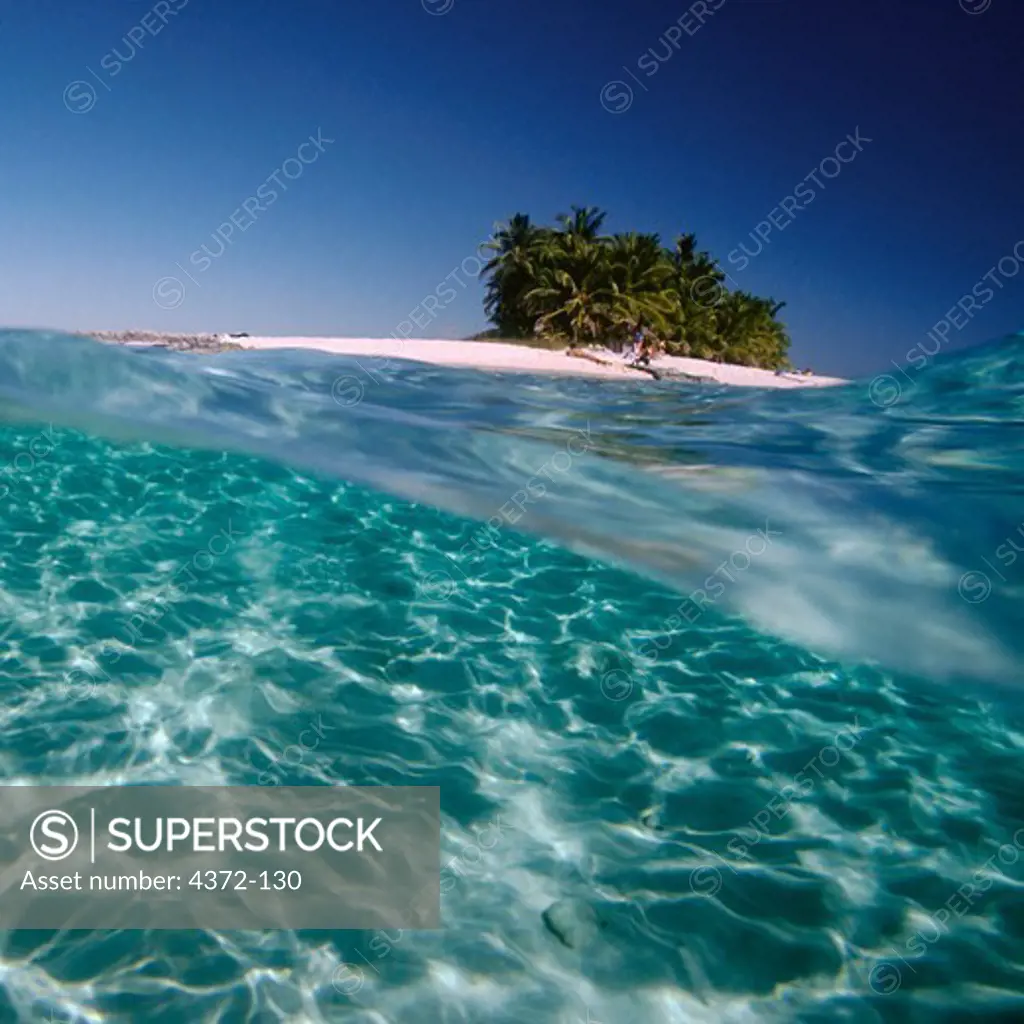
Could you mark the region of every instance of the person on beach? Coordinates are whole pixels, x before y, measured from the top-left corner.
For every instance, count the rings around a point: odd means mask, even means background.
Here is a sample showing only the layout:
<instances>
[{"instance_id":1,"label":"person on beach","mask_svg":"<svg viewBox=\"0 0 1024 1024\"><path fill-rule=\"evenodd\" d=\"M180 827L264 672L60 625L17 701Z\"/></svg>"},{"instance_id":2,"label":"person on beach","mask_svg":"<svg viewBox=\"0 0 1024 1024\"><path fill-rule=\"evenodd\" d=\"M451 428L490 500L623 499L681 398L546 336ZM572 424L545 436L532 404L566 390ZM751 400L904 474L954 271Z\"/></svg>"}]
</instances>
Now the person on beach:
<instances>
[{"instance_id":1,"label":"person on beach","mask_svg":"<svg viewBox=\"0 0 1024 1024\"><path fill-rule=\"evenodd\" d=\"M642 368L649 368L652 356L654 355L654 345L647 332L641 329L638 333L640 337L636 343L633 365Z\"/></svg>"},{"instance_id":2,"label":"person on beach","mask_svg":"<svg viewBox=\"0 0 1024 1024\"><path fill-rule=\"evenodd\" d=\"M633 341L631 350L627 357L631 365L636 366L644 366L649 365L651 352L650 345L645 329L642 325L638 325L633 334Z\"/></svg>"},{"instance_id":3,"label":"person on beach","mask_svg":"<svg viewBox=\"0 0 1024 1024\"><path fill-rule=\"evenodd\" d=\"M641 327L637 326L632 333L630 345L626 352L626 360L631 363L635 362L638 355L642 340L643 332Z\"/></svg>"}]
</instances>

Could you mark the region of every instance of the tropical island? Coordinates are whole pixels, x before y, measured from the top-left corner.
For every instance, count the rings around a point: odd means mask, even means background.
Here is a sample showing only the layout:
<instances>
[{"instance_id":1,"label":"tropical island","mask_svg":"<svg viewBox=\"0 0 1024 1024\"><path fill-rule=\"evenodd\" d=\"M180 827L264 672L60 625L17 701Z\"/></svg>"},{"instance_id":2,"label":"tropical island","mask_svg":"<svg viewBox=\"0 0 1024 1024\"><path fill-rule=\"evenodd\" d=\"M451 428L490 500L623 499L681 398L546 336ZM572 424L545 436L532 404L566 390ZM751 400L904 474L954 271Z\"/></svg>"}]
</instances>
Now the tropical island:
<instances>
[{"instance_id":1,"label":"tropical island","mask_svg":"<svg viewBox=\"0 0 1024 1024\"><path fill-rule=\"evenodd\" d=\"M594 207L572 207L570 214L557 216L554 226L539 226L522 212L500 225L479 249L478 273L484 284L484 310L494 328L461 341L414 337L415 327L426 327L451 298L418 305L384 338L250 336L246 333L174 334L144 330L87 332L97 340L134 347L167 349L198 354L296 348L374 360L369 369L360 361L355 364L359 372L342 379L357 382L346 401L380 379L379 374L400 360L489 371L704 383L777 388L842 385L843 379L793 371L788 356L790 338L778 315L785 304L726 287L728 276L712 256L698 248L694 234L678 235L672 248L664 248L657 233L634 233L602 234L605 213ZM640 331L640 346L622 358L621 351Z\"/></svg>"},{"instance_id":2,"label":"tropical island","mask_svg":"<svg viewBox=\"0 0 1024 1024\"><path fill-rule=\"evenodd\" d=\"M630 341L638 328L643 328L666 354L772 370L790 370L788 333L777 317L785 303L726 288L726 274L714 258L698 248L694 234L680 234L671 249L663 246L657 234L632 232L607 235L601 233L606 214L595 207L571 207L571 213L557 216L555 226L536 225L527 214L518 213L499 227L485 247L495 253L482 271L486 281L484 309L494 328L471 339L531 343L553 348L599 346L619 350Z\"/></svg>"}]
</instances>

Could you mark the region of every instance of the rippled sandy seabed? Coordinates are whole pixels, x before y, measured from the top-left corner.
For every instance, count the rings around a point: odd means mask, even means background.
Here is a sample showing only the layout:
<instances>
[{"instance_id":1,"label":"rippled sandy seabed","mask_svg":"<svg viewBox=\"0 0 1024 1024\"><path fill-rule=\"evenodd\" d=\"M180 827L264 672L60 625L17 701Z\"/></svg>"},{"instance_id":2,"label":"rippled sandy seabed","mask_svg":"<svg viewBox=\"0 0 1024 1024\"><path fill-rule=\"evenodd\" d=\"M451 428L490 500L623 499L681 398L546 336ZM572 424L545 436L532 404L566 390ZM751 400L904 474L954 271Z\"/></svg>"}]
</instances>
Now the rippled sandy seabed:
<instances>
[{"instance_id":1,"label":"rippled sandy seabed","mask_svg":"<svg viewBox=\"0 0 1024 1024\"><path fill-rule=\"evenodd\" d=\"M0 568L0 770L5 784L171 782L189 785L440 785L442 797L442 932L7 932L0 934L0 1021L502 1022L943 1022L1024 1020L1024 737L1016 694L985 685L952 685L822 656L746 625L717 604L694 618L668 586L505 527L482 534L479 522L245 454L179 449L140 439L109 441L60 424L12 422L0 427L2 553ZM743 548L754 561L775 541L752 530Z\"/></svg>"}]
</instances>

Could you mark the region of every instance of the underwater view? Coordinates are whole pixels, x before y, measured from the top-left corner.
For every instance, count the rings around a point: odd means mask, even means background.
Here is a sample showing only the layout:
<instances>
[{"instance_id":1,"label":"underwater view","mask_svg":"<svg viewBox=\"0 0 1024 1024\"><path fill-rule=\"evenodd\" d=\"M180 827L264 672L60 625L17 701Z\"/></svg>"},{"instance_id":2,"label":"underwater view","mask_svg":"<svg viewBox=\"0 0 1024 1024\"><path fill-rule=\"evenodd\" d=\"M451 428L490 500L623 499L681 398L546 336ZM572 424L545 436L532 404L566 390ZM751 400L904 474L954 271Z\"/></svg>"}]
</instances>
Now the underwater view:
<instances>
[{"instance_id":1,"label":"underwater view","mask_svg":"<svg viewBox=\"0 0 1024 1024\"><path fill-rule=\"evenodd\" d=\"M440 786L441 931L3 931L0 935L0 1021L452 1024L705 1024L1018 1021L1024 1018L1024 724L1020 703L1024 639L1024 335L936 358L910 376L791 391L495 373L295 351L189 354L118 347L58 332L0 331L0 770L5 785Z\"/></svg>"}]
</instances>

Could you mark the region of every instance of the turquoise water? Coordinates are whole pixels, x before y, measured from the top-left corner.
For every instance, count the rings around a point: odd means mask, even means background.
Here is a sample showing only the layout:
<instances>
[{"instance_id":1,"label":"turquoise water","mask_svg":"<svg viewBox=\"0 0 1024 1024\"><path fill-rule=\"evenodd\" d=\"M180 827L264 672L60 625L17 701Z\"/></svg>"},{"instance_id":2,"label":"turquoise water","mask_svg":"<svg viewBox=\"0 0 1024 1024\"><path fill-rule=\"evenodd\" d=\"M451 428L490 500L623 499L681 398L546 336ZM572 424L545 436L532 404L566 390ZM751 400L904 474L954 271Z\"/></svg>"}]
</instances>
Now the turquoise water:
<instances>
[{"instance_id":1,"label":"turquoise water","mask_svg":"<svg viewBox=\"0 0 1024 1024\"><path fill-rule=\"evenodd\" d=\"M196 356L122 350L51 334L0 331L0 771L6 784L418 784L442 787L442 932L0 932L0 1021L447 1022L1002 1022L1024 1019L1024 727L1019 703L1024 535L1024 338L947 358L888 382L814 391L763 393L690 386L502 376L293 353Z\"/></svg>"}]
</instances>

